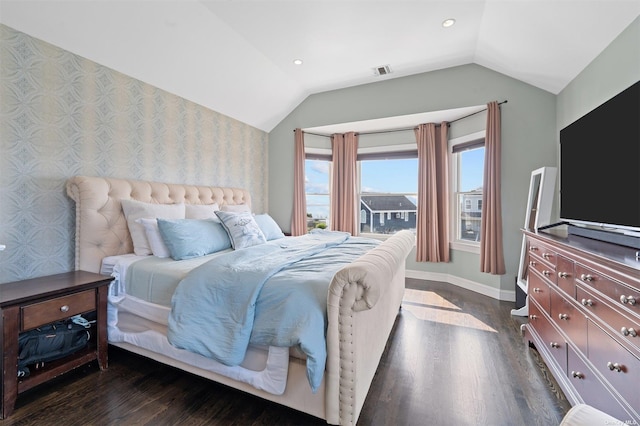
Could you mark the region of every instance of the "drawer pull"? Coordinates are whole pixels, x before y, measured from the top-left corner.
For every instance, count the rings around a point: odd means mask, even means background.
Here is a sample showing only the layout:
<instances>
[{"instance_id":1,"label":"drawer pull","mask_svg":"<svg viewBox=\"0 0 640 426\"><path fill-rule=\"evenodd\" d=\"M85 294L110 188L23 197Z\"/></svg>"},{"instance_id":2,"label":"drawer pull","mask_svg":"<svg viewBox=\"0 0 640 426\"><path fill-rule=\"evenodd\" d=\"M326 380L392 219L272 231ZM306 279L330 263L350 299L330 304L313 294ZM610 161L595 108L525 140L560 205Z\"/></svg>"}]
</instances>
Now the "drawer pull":
<instances>
[{"instance_id":1,"label":"drawer pull","mask_svg":"<svg viewBox=\"0 0 640 426\"><path fill-rule=\"evenodd\" d=\"M539 288L533 288L533 292L536 293L540 293L541 291L541 289Z\"/></svg>"},{"instance_id":2,"label":"drawer pull","mask_svg":"<svg viewBox=\"0 0 640 426\"><path fill-rule=\"evenodd\" d=\"M623 368L624 367L617 363L608 362L607 365L608 369L612 371L621 372Z\"/></svg>"},{"instance_id":3,"label":"drawer pull","mask_svg":"<svg viewBox=\"0 0 640 426\"><path fill-rule=\"evenodd\" d=\"M529 264L530 266L534 267L538 264L534 261L530 261Z\"/></svg>"},{"instance_id":4,"label":"drawer pull","mask_svg":"<svg viewBox=\"0 0 640 426\"><path fill-rule=\"evenodd\" d=\"M581 279L584 281L590 282L594 280L594 277L589 274L581 274Z\"/></svg>"},{"instance_id":5,"label":"drawer pull","mask_svg":"<svg viewBox=\"0 0 640 426\"><path fill-rule=\"evenodd\" d=\"M621 329L621 333L625 336L637 337L637 333L635 329L634 328L630 328L622 327Z\"/></svg>"},{"instance_id":6,"label":"drawer pull","mask_svg":"<svg viewBox=\"0 0 640 426\"><path fill-rule=\"evenodd\" d=\"M530 315L529 316L530 320L536 320L538 317L536 315L532 314Z\"/></svg>"},{"instance_id":7,"label":"drawer pull","mask_svg":"<svg viewBox=\"0 0 640 426\"><path fill-rule=\"evenodd\" d=\"M621 303L626 304L628 304L632 306L636 304L636 300L634 296L624 296L623 294L620 298Z\"/></svg>"},{"instance_id":8,"label":"drawer pull","mask_svg":"<svg viewBox=\"0 0 640 426\"><path fill-rule=\"evenodd\" d=\"M68 312L69 311L69 307L68 305L64 305L60 307L60 311L64 313Z\"/></svg>"},{"instance_id":9,"label":"drawer pull","mask_svg":"<svg viewBox=\"0 0 640 426\"><path fill-rule=\"evenodd\" d=\"M584 374L576 371L572 371L571 373L572 377L580 379L582 379L584 378Z\"/></svg>"},{"instance_id":10,"label":"drawer pull","mask_svg":"<svg viewBox=\"0 0 640 426\"><path fill-rule=\"evenodd\" d=\"M550 259L552 257L551 254L547 253L543 253L542 256L542 257L546 259Z\"/></svg>"},{"instance_id":11,"label":"drawer pull","mask_svg":"<svg viewBox=\"0 0 640 426\"><path fill-rule=\"evenodd\" d=\"M590 299L584 299L584 297L581 301L582 305L587 306L593 306L593 301Z\"/></svg>"},{"instance_id":12,"label":"drawer pull","mask_svg":"<svg viewBox=\"0 0 640 426\"><path fill-rule=\"evenodd\" d=\"M555 348L560 348L560 345L556 342L550 342L550 347Z\"/></svg>"},{"instance_id":13,"label":"drawer pull","mask_svg":"<svg viewBox=\"0 0 640 426\"><path fill-rule=\"evenodd\" d=\"M569 318L568 314L559 314L559 319L562 320L568 320Z\"/></svg>"},{"instance_id":14,"label":"drawer pull","mask_svg":"<svg viewBox=\"0 0 640 426\"><path fill-rule=\"evenodd\" d=\"M543 275L547 276L548 278L551 274L551 272L547 270L543 270Z\"/></svg>"},{"instance_id":15,"label":"drawer pull","mask_svg":"<svg viewBox=\"0 0 640 426\"><path fill-rule=\"evenodd\" d=\"M537 251L538 249L539 248L535 246L531 246L530 249L532 251Z\"/></svg>"},{"instance_id":16,"label":"drawer pull","mask_svg":"<svg viewBox=\"0 0 640 426\"><path fill-rule=\"evenodd\" d=\"M567 278L569 277L569 273L565 272L558 272L558 276L561 278Z\"/></svg>"}]
</instances>

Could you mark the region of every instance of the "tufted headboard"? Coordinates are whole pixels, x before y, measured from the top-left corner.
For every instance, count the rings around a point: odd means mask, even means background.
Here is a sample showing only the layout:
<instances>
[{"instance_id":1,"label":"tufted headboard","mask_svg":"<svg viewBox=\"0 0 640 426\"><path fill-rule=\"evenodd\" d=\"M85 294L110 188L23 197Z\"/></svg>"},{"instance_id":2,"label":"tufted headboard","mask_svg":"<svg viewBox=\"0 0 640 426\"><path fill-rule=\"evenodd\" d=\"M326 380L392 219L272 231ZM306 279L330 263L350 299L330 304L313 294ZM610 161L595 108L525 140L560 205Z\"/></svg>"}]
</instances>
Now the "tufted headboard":
<instances>
[{"instance_id":1,"label":"tufted headboard","mask_svg":"<svg viewBox=\"0 0 640 426\"><path fill-rule=\"evenodd\" d=\"M236 188L186 185L134 180L98 177L76 176L68 180L66 185L67 195L76 202L75 269L99 273L102 259L107 256L132 253L133 245L121 204L120 199L131 199L148 203L167 204L183 203L188 204L210 204L217 203L221 205L247 204L251 207L251 198L248 191Z\"/></svg>"}]
</instances>

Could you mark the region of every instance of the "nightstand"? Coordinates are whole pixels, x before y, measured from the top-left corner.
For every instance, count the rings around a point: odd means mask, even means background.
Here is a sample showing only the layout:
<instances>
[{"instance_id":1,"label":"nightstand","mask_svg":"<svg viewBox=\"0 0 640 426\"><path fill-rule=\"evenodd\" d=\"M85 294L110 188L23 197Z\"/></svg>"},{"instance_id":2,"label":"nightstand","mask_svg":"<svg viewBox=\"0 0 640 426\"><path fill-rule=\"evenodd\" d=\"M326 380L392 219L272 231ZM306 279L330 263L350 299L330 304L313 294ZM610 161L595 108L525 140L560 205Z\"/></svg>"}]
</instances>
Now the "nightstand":
<instances>
[{"instance_id":1,"label":"nightstand","mask_svg":"<svg viewBox=\"0 0 640 426\"><path fill-rule=\"evenodd\" d=\"M0 327L3 331L0 335L2 378L2 385L0 389L1 405L0 418L6 419L13 412L16 400L19 394L60 375L97 359L100 370L106 369L108 365L107 350L107 303L108 285L114 278L85 271L75 271L65 273L8 283L0 284ZM90 330L91 338L86 348L68 356L52 362L25 378L17 378L18 348L18 337L20 333L60 320L66 319L79 314L85 314L91 312L96 314L96 321Z\"/></svg>"}]
</instances>

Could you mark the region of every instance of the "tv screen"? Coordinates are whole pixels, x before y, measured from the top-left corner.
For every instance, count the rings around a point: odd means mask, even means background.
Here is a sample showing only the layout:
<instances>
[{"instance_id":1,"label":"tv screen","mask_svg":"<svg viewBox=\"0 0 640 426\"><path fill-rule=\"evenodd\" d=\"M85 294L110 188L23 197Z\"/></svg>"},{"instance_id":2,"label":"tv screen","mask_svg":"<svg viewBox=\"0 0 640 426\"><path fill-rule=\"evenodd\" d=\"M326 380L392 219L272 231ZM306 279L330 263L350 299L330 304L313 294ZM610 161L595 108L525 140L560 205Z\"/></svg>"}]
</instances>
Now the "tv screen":
<instances>
[{"instance_id":1,"label":"tv screen","mask_svg":"<svg viewBox=\"0 0 640 426\"><path fill-rule=\"evenodd\" d=\"M607 228L640 231L640 81L631 86L560 131L560 219L570 222Z\"/></svg>"}]
</instances>

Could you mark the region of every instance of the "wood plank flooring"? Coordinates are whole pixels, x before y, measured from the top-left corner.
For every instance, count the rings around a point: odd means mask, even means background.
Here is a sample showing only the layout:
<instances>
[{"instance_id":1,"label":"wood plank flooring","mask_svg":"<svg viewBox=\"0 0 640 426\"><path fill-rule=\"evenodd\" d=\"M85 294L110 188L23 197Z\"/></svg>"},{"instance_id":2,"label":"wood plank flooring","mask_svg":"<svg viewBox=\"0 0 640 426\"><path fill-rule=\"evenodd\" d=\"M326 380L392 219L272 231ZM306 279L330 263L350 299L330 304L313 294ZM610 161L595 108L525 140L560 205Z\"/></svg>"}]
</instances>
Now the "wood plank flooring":
<instances>
[{"instance_id":1,"label":"wood plank flooring","mask_svg":"<svg viewBox=\"0 0 640 426\"><path fill-rule=\"evenodd\" d=\"M520 326L526 319L509 315L514 303L501 302L449 284L408 279L403 306L361 414L358 425L557 425L570 406L536 354L521 338ZM93 364L20 395L13 415L0 423L6 425L325 425L324 421L180 371L116 348L110 348L109 370L101 372Z\"/></svg>"}]
</instances>

